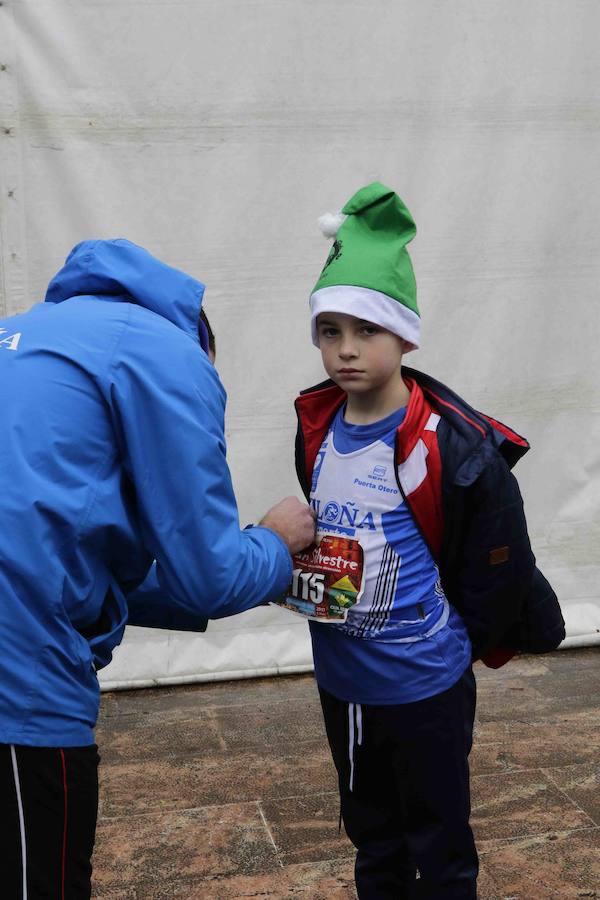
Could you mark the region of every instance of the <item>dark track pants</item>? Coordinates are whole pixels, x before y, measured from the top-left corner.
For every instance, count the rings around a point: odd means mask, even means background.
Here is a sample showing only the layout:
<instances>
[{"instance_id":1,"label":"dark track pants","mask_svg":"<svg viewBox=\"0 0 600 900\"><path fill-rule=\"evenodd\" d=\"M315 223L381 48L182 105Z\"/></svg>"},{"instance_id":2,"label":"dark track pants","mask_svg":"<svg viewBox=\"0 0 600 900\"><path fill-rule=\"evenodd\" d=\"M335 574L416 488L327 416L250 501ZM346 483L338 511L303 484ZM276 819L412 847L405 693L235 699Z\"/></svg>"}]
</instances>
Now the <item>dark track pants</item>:
<instances>
[{"instance_id":1,"label":"dark track pants","mask_svg":"<svg viewBox=\"0 0 600 900\"><path fill-rule=\"evenodd\" d=\"M0 895L8 900L89 900L91 893L91 859L94 843L98 802L98 754L96 746L59 749L0 744L0 804L2 811L3 840L0 855Z\"/></svg>"},{"instance_id":2,"label":"dark track pants","mask_svg":"<svg viewBox=\"0 0 600 900\"><path fill-rule=\"evenodd\" d=\"M342 815L347 835L357 848L355 876L359 900L475 900L478 859L469 822L470 802L468 755L471 750L476 691L473 673L470 667L452 689L418 702L391 706L361 706L340 701L321 689L320 693L327 734L339 779Z\"/></svg>"}]
</instances>

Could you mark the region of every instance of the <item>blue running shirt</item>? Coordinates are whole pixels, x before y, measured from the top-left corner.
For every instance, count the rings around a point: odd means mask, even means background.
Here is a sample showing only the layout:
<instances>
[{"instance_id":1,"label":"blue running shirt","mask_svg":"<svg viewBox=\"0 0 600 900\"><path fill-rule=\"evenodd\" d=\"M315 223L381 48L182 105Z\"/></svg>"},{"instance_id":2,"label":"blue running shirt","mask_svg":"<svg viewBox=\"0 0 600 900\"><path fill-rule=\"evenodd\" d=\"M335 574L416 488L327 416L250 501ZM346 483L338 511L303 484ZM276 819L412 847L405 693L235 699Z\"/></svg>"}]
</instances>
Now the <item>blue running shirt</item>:
<instances>
[{"instance_id":1,"label":"blue running shirt","mask_svg":"<svg viewBox=\"0 0 600 900\"><path fill-rule=\"evenodd\" d=\"M471 646L463 621L444 596L436 565L401 494L395 477L394 452L396 431L407 411L402 409L380 421L367 425L352 425L344 420L344 407L337 414L319 452L314 469L310 498L317 515L317 535L342 534L359 539L365 552L365 580L363 596L342 624L310 622L316 678L321 687L346 702L382 705L412 702L440 693L453 685L471 662Z\"/></svg>"}]
</instances>

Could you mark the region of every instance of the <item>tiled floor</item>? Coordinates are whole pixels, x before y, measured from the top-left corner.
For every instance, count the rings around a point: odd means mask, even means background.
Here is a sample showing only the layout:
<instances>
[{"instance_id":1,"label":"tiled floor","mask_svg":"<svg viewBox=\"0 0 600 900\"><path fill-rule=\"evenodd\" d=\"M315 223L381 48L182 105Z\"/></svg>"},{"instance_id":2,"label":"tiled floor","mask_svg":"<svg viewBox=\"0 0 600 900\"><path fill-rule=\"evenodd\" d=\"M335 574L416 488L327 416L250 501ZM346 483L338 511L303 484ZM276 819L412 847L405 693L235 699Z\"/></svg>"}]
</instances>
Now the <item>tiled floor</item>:
<instances>
[{"instance_id":1,"label":"tiled floor","mask_svg":"<svg viewBox=\"0 0 600 900\"><path fill-rule=\"evenodd\" d=\"M98 739L102 756L100 816L95 857L95 899L100 900L236 900L240 898L343 900L355 897L352 875L353 847L337 830L338 805L334 773L325 740L314 682L310 675L109 694L104 695ZM476 666L479 694L477 732L472 759L472 819L481 856L480 900L554 900L558 898L600 898L600 648L518 659L497 672Z\"/></svg>"}]
</instances>

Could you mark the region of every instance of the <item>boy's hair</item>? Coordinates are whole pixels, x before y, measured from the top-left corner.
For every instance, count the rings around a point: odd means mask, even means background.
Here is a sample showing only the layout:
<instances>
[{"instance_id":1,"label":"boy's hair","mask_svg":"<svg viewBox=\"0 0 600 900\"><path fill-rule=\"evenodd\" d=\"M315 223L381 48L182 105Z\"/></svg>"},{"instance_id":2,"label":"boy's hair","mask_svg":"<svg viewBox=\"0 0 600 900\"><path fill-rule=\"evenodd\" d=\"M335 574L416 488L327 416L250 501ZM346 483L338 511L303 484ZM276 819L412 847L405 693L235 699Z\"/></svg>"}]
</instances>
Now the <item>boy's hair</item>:
<instances>
[{"instance_id":1,"label":"boy's hair","mask_svg":"<svg viewBox=\"0 0 600 900\"><path fill-rule=\"evenodd\" d=\"M216 347L215 336L205 312L202 307L200 314L199 331L201 327L200 322L204 325L208 339L208 347L214 357L216 354Z\"/></svg>"}]
</instances>

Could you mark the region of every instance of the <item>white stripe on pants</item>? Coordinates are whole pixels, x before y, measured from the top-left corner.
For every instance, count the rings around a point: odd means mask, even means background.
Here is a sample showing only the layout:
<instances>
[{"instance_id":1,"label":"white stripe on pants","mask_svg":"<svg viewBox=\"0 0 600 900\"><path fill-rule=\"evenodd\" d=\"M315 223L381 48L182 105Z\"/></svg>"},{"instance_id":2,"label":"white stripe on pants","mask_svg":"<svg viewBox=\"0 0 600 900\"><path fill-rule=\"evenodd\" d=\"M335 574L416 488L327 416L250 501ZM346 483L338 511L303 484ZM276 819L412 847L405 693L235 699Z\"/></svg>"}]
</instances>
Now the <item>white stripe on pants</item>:
<instances>
[{"instance_id":1,"label":"white stripe on pants","mask_svg":"<svg viewBox=\"0 0 600 900\"><path fill-rule=\"evenodd\" d=\"M27 900L27 869L26 865L27 861L26 838L25 831L23 807L21 794L19 774L16 753L14 745L10 745L12 765L18 806L21 847L22 871L22 900Z\"/></svg>"}]
</instances>

